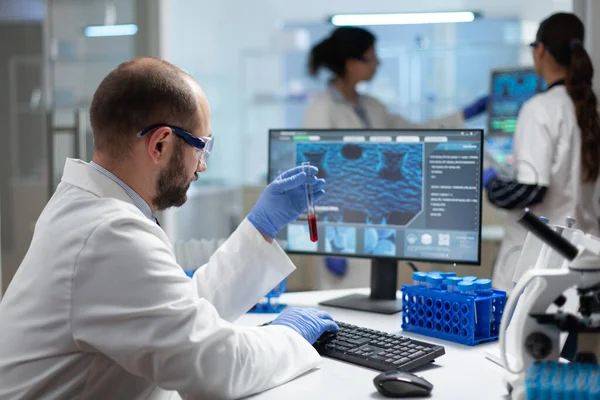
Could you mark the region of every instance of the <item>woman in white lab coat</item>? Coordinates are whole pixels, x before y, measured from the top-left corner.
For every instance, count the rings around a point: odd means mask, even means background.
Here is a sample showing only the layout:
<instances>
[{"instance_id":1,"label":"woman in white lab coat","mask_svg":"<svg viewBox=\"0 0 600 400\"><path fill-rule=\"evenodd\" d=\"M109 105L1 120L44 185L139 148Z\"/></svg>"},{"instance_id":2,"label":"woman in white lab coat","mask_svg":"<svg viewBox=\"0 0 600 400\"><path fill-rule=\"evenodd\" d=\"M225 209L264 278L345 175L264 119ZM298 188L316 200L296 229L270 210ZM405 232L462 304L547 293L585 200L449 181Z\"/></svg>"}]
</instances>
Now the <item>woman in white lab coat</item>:
<instances>
[{"instance_id":1,"label":"woman in white lab coat","mask_svg":"<svg viewBox=\"0 0 600 400\"><path fill-rule=\"evenodd\" d=\"M595 201L594 192L600 169L600 124L597 109L597 99L592 89L593 67L584 46L584 26L577 16L567 13L559 13L551 16L541 23L535 41L531 44L536 72L546 80L548 89L529 100L521 108L514 137L513 152L515 160L513 178L499 177L494 169L485 169L482 182L487 189L489 200L498 207L508 210L508 216L505 221L504 239L494 269L493 283L496 288L509 291L514 287L513 275L528 231L515 222L516 217L526 206L538 215L549 218L551 223L564 224L567 216L577 219L575 227L593 235L599 235L598 222L594 208Z\"/></svg>"},{"instance_id":2,"label":"woman in white lab coat","mask_svg":"<svg viewBox=\"0 0 600 400\"><path fill-rule=\"evenodd\" d=\"M331 35L313 47L311 51L308 65L310 74L316 76L321 68L327 68L333 75L325 91L315 98L308 107L304 116L303 127L311 129L385 129L426 128L460 128L465 120L486 111L487 96L479 99L462 111L454 113L448 116L421 124L412 123L400 116L388 112L385 105L373 97L357 93L356 87L358 83L371 80L376 72L379 62L375 50L375 36L365 29L356 27L339 27ZM369 280L369 269L367 260L352 260L354 265L349 272L346 260L338 258L325 258L328 272L318 269L319 273L318 281L321 288L331 288L365 286ZM342 283L339 278L348 272Z\"/></svg>"},{"instance_id":3,"label":"woman in white lab coat","mask_svg":"<svg viewBox=\"0 0 600 400\"><path fill-rule=\"evenodd\" d=\"M309 61L309 73L315 77L321 68L327 68L334 76L327 88L311 103L306 111L303 124L305 128L342 129L358 129L363 128L384 129L420 127L443 128L460 128L465 120L486 111L487 96L478 100L464 110L439 119L422 124L413 124L402 117L388 112L384 104L373 97L359 94L356 89L358 83L371 80L377 70L379 63L375 50L375 36L365 29L356 27L339 27L331 35L312 48Z\"/></svg>"}]
</instances>

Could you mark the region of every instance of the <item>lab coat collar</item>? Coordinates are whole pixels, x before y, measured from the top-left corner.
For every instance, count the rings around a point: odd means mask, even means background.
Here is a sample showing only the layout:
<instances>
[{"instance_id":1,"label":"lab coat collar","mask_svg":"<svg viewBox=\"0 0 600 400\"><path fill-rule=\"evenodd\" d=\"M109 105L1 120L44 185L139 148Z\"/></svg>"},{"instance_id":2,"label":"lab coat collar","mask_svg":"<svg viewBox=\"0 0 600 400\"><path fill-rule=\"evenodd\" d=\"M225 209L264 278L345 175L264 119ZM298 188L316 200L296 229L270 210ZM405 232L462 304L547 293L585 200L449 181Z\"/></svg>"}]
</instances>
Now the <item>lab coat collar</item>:
<instances>
[{"instance_id":1,"label":"lab coat collar","mask_svg":"<svg viewBox=\"0 0 600 400\"><path fill-rule=\"evenodd\" d=\"M134 205L132 200L120 186L109 178L98 171L82 160L67 158L63 172L61 181L80 188L96 195L102 198L114 198L125 202Z\"/></svg>"},{"instance_id":2,"label":"lab coat collar","mask_svg":"<svg viewBox=\"0 0 600 400\"><path fill-rule=\"evenodd\" d=\"M566 79L561 79L559 80L548 86L549 87L545 90L548 91L555 87L560 86L564 86L566 81L564 80Z\"/></svg>"},{"instance_id":3,"label":"lab coat collar","mask_svg":"<svg viewBox=\"0 0 600 400\"><path fill-rule=\"evenodd\" d=\"M357 97L356 106L354 107L348 102L344 96L335 86L332 80L328 86L328 91L333 102L338 103L345 104L353 109L356 116L361 122L364 127L369 128L370 124L369 118L367 114L367 110L364 96L363 96L357 92Z\"/></svg>"},{"instance_id":4,"label":"lab coat collar","mask_svg":"<svg viewBox=\"0 0 600 400\"><path fill-rule=\"evenodd\" d=\"M328 90L332 99L336 102L341 103L348 103L348 102L344 96L337 88L333 83L334 82L330 82L328 85ZM363 96L359 93L357 91L357 103L358 107L364 107L364 100Z\"/></svg>"},{"instance_id":5,"label":"lab coat collar","mask_svg":"<svg viewBox=\"0 0 600 400\"><path fill-rule=\"evenodd\" d=\"M332 99L336 102L340 102L341 103L346 102L346 100L343 95L336 87L333 83L334 82L330 82L328 85L328 90L330 94Z\"/></svg>"}]
</instances>

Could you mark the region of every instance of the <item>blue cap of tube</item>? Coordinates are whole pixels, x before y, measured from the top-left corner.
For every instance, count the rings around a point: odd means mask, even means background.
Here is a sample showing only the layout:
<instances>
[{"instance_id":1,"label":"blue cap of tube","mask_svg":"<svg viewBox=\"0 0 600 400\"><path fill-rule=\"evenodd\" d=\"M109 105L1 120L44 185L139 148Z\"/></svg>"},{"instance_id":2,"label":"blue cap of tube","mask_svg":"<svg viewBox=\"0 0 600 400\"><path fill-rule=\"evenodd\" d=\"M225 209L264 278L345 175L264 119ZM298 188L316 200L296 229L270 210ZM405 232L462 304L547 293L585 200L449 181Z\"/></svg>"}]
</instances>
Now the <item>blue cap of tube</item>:
<instances>
[{"instance_id":1,"label":"blue cap of tube","mask_svg":"<svg viewBox=\"0 0 600 400\"><path fill-rule=\"evenodd\" d=\"M427 274L435 275L439 275L442 276L443 273L440 271L431 271Z\"/></svg>"},{"instance_id":2,"label":"blue cap of tube","mask_svg":"<svg viewBox=\"0 0 600 400\"><path fill-rule=\"evenodd\" d=\"M418 272L414 271L412 275L414 281L425 282L428 275L427 274L427 273L422 272Z\"/></svg>"},{"instance_id":3,"label":"blue cap of tube","mask_svg":"<svg viewBox=\"0 0 600 400\"><path fill-rule=\"evenodd\" d=\"M464 281L476 281L478 278L475 276L466 276L462 278Z\"/></svg>"},{"instance_id":4,"label":"blue cap of tube","mask_svg":"<svg viewBox=\"0 0 600 400\"><path fill-rule=\"evenodd\" d=\"M457 272L442 272L441 275L442 277L446 278L458 275L455 273Z\"/></svg>"},{"instance_id":5,"label":"blue cap of tube","mask_svg":"<svg viewBox=\"0 0 600 400\"><path fill-rule=\"evenodd\" d=\"M479 290L490 290L492 287L492 283L490 279L479 279L475 281L476 289Z\"/></svg>"},{"instance_id":6,"label":"blue cap of tube","mask_svg":"<svg viewBox=\"0 0 600 400\"><path fill-rule=\"evenodd\" d=\"M547 224L551 221L546 217L540 216L539 219L543 222Z\"/></svg>"},{"instance_id":7,"label":"blue cap of tube","mask_svg":"<svg viewBox=\"0 0 600 400\"><path fill-rule=\"evenodd\" d=\"M462 282L463 279L460 277L453 276L446 278L446 284L449 286L454 286L458 285L458 283Z\"/></svg>"},{"instance_id":8,"label":"blue cap of tube","mask_svg":"<svg viewBox=\"0 0 600 400\"><path fill-rule=\"evenodd\" d=\"M437 285L441 285L443 282L443 278L441 275L435 274L431 274L430 272L427 277L427 283L435 284Z\"/></svg>"},{"instance_id":9,"label":"blue cap of tube","mask_svg":"<svg viewBox=\"0 0 600 400\"><path fill-rule=\"evenodd\" d=\"M475 283L472 281L464 281L464 280L458 283L458 290L462 292L474 292L475 288Z\"/></svg>"}]
</instances>

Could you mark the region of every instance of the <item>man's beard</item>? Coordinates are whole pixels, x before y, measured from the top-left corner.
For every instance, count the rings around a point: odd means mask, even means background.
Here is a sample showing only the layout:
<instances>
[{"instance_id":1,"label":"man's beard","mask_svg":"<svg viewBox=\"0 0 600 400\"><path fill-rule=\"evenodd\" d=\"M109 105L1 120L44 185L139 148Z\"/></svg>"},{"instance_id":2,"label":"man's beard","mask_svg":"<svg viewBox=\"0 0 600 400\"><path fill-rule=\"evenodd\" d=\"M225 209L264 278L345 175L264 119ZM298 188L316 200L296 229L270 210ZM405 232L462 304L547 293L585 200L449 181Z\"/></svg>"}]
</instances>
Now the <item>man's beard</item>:
<instances>
[{"instance_id":1,"label":"man's beard","mask_svg":"<svg viewBox=\"0 0 600 400\"><path fill-rule=\"evenodd\" d=\"M185 167L183 159L184 147L184 143L178 143L171 158L167 167L160 172L157 184L156 194L153 200L155 207L159 210L164 210L171 207L178 207L183 205L187 199L187 194L191 181L185 174Z\"/></svg>"}]
</instances>

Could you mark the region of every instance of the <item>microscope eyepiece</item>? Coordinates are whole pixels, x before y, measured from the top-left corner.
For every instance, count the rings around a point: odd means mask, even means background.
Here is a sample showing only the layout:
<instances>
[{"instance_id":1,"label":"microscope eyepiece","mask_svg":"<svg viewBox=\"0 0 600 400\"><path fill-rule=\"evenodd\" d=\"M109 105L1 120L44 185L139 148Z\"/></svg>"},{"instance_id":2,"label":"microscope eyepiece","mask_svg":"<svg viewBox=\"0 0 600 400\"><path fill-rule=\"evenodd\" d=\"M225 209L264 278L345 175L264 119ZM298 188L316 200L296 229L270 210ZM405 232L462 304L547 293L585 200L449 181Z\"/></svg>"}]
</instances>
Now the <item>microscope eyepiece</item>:
<instances>
[{"instance_id":1,"label":"microscope eyepiece","mask_svg":"<svg viewBox=\"0 0 600 400\"><path fill-rule=\"evenodd\" d=\"M530 231L549 246L568 260L571 261L578 255L578 249L572 244L553 230L545 223L541 221L539 217L526 208L521 214L517 220L517 222Z\"/></svg>"}]
</instances>

